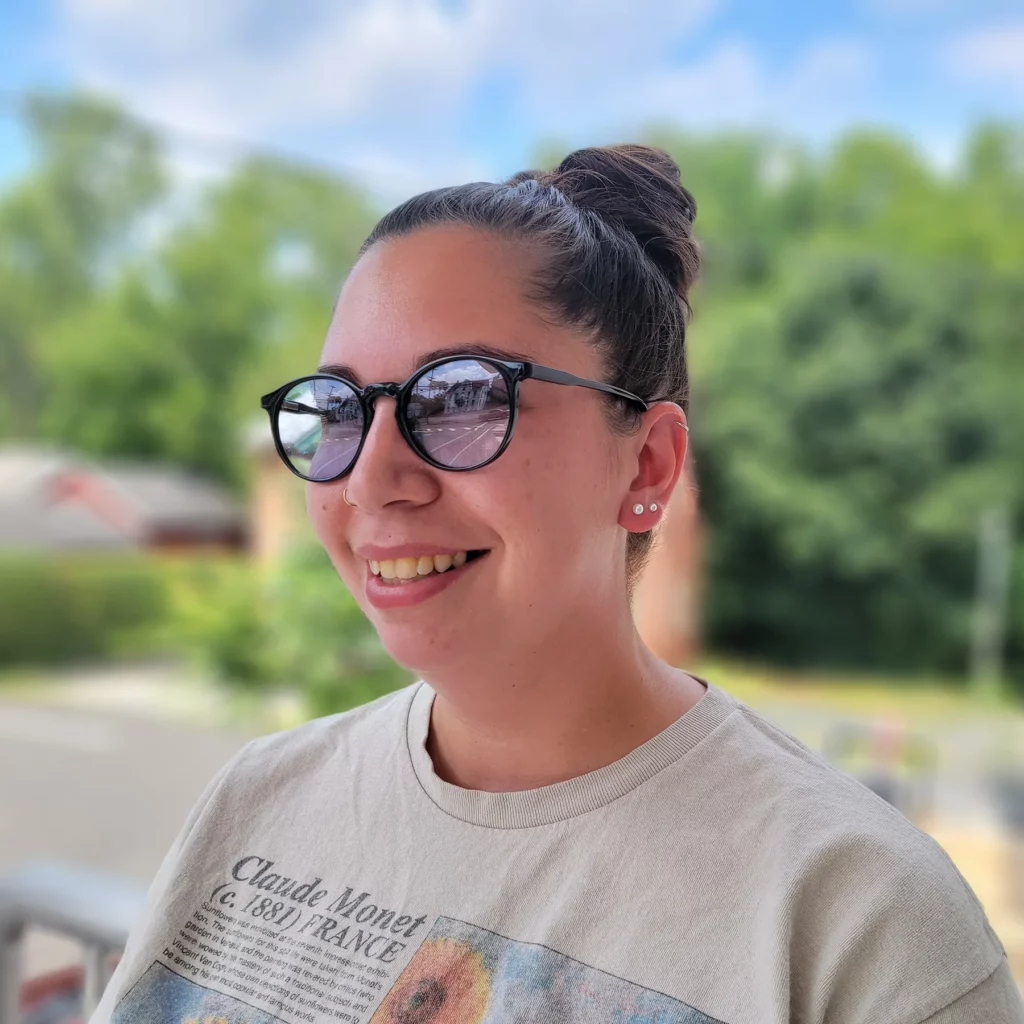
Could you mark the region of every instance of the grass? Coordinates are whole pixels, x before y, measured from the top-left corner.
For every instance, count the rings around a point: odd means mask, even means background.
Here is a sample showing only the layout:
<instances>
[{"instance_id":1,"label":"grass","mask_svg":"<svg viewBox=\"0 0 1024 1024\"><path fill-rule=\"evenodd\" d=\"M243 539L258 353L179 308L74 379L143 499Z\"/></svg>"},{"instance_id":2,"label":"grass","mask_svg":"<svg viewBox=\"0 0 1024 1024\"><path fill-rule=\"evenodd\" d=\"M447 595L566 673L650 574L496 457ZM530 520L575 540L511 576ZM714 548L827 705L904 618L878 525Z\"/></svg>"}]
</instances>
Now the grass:
<instances>
[{"instance_id":1,"label":"grass","mask_svg":"<svg viewBox=\"0 0 1024 1024\"><path fill-rule=\"evenodd\" d=\"M0 668L0 696L18 698L34 693L47 684L51 677L51 673L48 669L19 667L17 668Z\"/></svg>"},{"instance_id":2,"label":"grass","mask_svg":"<svg viewBox=\"0 0 1024 1024\"><path fill-rule=\"evenodd\" d=\"M695 671L752 706L767 704L796 707L815 707L853 715L883 715L888 713L915 718L952 719L999 716L1024 719L1024 708L1019 701L1006 697L982 697L972 692L960 682L936 677L915 677L792 671L748 664L709 656L699 660Z\"/></svg>"}]
</instances>

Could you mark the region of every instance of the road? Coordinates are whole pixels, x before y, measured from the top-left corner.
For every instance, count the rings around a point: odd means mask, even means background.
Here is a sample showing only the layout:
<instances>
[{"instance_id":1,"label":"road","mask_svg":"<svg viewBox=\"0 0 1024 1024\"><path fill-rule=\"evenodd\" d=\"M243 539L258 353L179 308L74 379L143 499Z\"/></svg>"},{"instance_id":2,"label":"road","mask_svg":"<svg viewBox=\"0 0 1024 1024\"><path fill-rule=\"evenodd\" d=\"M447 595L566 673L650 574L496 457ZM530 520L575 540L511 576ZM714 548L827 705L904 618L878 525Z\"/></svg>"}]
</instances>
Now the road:
<instances>
[{"instance_id":1,"label":"road","mask_svg":"<svg viewBox=\"0 0 1024 1024\"><path fill-rule=\"evenodd\" d=\"M254 734L237 728L207 728L143 715L37 705L0 698L0 874L34 858L65 860L147 884L207 781ZM28 941L28 975L73 961L76 951L68 942L34 932Z\"/></svg>"}]
</instances>

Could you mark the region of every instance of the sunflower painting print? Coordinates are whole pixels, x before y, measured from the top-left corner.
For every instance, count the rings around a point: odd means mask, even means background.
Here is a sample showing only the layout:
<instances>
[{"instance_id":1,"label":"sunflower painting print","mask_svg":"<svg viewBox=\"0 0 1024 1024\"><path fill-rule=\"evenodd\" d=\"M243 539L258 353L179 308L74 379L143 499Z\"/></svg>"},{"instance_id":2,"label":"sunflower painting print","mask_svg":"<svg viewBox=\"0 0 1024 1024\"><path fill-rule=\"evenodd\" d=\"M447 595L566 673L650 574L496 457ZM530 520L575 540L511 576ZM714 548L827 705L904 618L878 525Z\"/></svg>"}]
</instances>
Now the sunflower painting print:
<instances>
[{"instance_id":1,"label":"sunflower painting print","mask_svg":"<svg viewBox=\"0 0 1024 1024\"><path fill-rule=\"evenodd\" d=\"M371 1019L371 1023L396 1022L403 1024L484 1024L491 1000L491 973L486 966L484 955L467 942L459 938L440 935L426 938L415 955Z\"/></svg>"},{"instance_id":2,"label":"sunflower painting print","mask_svg":"<svg viewBox=\"0 0 1024 1024\"><path fill-rule=\"evenodd\" d=\"M520 942L465 922L441 917L435 925L370 1019L369 1024L540 1024L718 1024L713 1019L679 1000L611 975L538 944Z\"/></svg>"}]
</instances>

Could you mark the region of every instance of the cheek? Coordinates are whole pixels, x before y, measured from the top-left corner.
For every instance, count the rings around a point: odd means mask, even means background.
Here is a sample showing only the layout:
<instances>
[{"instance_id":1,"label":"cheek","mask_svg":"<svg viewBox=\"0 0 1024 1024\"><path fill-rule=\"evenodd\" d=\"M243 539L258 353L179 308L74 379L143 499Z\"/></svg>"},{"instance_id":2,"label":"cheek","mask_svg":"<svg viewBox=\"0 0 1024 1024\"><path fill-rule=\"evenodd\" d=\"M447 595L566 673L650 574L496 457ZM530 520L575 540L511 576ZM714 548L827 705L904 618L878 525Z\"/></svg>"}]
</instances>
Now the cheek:
<instances>
[{"instance_id":1,"label":"cheek","mask_svg":"<svg viewBox=\"0 0 1024 1024\"><path fill-rule=\"evenodd\" d=\"M546 493L558 504L591 500L597 493L608 489L611 481L611 457L606 428L602 419L577 414L573 417L558 417L541 424L532 438L528 457L533 466L534 477L544 481Z\"/></svg>"},{"instance_id":2,"label":"cheek","mask_svg":"<svg viewBox=\"0 0 1024 1024\"><path fill-rule=\"evenodd\" d=\"M564 564L579 560L581 553L589 552L601 533L601 524L606 518L614 526L616 504L612 496L613 486L609 454L600 436L587 429L567 430L557 424L554 429L517 433L512 446L495 466L509 458L501 484L489 489L493 515L501 520L500 533L546 564Z\"/></svg>"},{"instance_id":3,"label":"cheek","mask_svg":"<svg viewBox=\"0 0 1024 1024\"><path fill-rule=\"evenodd\" d=\"M331 485L306 484L306 504L307 516L320 542L340 571L348 553L348 548L344 533L347 509L343 502L341 488Z\"/></svg>"},{"instance_id":4,"label":"cheek","mask_svg":"<svg viewBox=\"0 0 1024 1024\"><path fill-rule=\"evenodd\" d=\"M319 539L324 543L329 529L333 512L333 504L326 488L306 483L305 498L307 516Z\"/></svg>"}]
</instances>

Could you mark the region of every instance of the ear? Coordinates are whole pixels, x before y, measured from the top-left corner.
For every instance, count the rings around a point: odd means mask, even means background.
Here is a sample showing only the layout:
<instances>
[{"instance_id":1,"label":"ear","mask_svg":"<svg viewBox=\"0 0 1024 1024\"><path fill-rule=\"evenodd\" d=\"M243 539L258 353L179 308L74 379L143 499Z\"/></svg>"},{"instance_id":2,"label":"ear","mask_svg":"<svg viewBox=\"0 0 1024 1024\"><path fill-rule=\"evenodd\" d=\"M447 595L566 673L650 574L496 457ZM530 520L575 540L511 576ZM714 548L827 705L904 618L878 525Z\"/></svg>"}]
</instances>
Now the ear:
<instances>
[{"instance_id":1,"label":"ear","mask_svg":"<svg viewBox=\"0 0 1024 1024\"><path fill-rule=\"evenodd\" d=\"M645 532L653 528L663 517L666 504L672 494L683 468L688 446L688 431L685 414L677 404L668 401L655 403L644 415L644 425L635 437L637 468L620 510L619 525L632 532ZM634 510L637 505L643 506L639 514ZM651 504L657 504L656 510L651 511Z\"/></svg>"}]
</instances>

